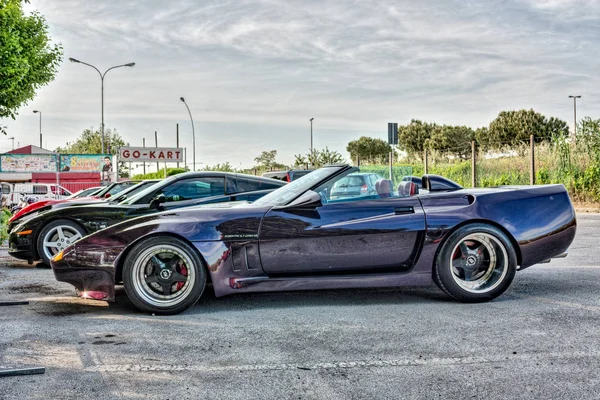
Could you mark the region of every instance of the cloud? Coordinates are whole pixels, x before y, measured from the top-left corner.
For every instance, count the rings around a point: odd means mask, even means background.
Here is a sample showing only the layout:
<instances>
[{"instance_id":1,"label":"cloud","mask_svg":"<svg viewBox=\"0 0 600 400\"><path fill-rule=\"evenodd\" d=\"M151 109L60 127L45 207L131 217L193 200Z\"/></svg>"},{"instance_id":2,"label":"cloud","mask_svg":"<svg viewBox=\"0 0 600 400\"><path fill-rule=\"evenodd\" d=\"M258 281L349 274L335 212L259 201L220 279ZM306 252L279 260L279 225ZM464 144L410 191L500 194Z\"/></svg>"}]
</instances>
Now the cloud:
<instances>
[{"instance_id":1,"label":"cloud","mask_svg":"<svg viewBox=\"0 0 600 400\"><path fill-rule=\"evenodd\" d=\"M406 122L413 118L474 126L486 125L501 109L530 108L571 121L571 109L567 94L582 94L582 115L599 107L593 88L599 85L598 38L600 34L600 2L579 0L550 1L510 0L501 2L461 1L311 1L202 1L182 0L177 2L108 0L101 2L34 0L31 7L38 8L47 19L55 39L63 43L67 57L75 57L103 68L135 60L135 68L110 71L105 82L105 124L118 129L133 145L159 130L159 142L171 141L175 123L189 124L187 112L178 99L183 95L190 104L199 132L198 151L207 165L227 161L249 165L261 150L277 149L283 162L293 162L293 154L308 147L308 119L315 116L315 144L345 153L346 143L364 134L386 137L388 121ZM56 81L42 90L32 105L24 108L18 120L7 125L17 136L36 130L30 107L45 108L45 128L52 148L72 140L84 128L99 124L99 79L96 72L81 65L64 63ZM184 145L191 146L190 135L185 136Z\"/></svg>"}]
</instances>

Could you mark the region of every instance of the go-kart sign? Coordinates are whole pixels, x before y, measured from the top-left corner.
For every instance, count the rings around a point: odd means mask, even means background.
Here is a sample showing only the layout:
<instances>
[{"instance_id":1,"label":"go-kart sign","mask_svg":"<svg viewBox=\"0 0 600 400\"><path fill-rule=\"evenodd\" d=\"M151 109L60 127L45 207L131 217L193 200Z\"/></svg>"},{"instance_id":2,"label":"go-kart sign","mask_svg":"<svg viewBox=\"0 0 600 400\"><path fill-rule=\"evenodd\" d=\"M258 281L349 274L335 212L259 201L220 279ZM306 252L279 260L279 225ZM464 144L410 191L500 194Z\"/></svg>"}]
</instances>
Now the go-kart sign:
<instances>
[{"instance_id":1,"label":"go-kart sign","mask_svg":"<svg viewBox=\"0 0 600 400\"><path fill-rule=\"evenodd\" d=\"M146 147L121 147L119 151L119 161L124 162L135 162L139 161L146 162L183 162L183 149L181 148Z\"/></svg>"}]
</instances>

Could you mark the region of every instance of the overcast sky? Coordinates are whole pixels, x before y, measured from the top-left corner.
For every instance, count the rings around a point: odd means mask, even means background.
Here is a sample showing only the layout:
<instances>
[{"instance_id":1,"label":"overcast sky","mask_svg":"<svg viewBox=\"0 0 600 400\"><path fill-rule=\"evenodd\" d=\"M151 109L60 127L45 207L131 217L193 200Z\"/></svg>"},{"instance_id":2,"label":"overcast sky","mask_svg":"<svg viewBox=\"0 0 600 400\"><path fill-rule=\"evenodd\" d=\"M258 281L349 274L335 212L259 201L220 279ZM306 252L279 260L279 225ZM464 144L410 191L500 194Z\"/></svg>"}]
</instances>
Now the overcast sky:
<instances>
[{"instance_id":1,"label":"overcast sky","mask_svg":"<svg viewBox=\"0 0 600 400\"><path fill-rule=\"evenodd\" d=\"M249 167L262 150L277 149L279 162L292 163L294 154L306 153L310 146L310 117L314 117L314 147L337 150L347 158L346 143L363 135L387 139L387 122L408 123L412 117L432 122L467 125L474 128L488 124L502 110L528 108L567 120L572 127L573 109L569 94L583 95L578 104L578 116L600 117L600 1L591 0L385 1L313 1L309 0L219 1L32 0L27 9L38 9L46 18L54 41L64 45L65 59L54 82L39 90L37 97L21 109L16 121L4 120L17 145L39 144L38 121L34 109L43 110L43 145L51 150L77 138L84 128L100 126L100 78L94 69L67 61L70 56L97 66L102 71L114 65L135 61L135 67L111 70L105 78L105 126L116 129L130 145L154 144L154 131L158 131L158 146L175 146L175 125L179 122L182 147L187 147L191 164L192 133L188 112L179 98L185 96L194 118L196 134L196 162L211 165L228 161L235 167ZM11 141L0 137L0 150L10 150Z\"/></svg>"}]
</instances>

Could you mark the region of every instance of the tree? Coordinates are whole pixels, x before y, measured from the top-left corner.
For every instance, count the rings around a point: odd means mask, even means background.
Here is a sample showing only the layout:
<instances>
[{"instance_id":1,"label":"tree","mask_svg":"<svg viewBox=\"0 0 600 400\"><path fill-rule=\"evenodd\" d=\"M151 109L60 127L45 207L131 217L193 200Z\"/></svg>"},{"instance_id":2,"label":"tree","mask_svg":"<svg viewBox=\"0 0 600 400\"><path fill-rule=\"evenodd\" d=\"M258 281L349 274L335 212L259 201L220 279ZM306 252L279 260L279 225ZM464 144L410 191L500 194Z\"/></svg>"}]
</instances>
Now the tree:
<instances>
[{"instance_id":1,"label":"tree","mask_svg":"<svg viewBox=\"0 0 600 400\"><path fill-rule=\"evenodd\" d=\"M433 132L438 125L434 123L421 122L423 121L413 119L409 124L405 125L399 126L398 143L398 148L406 152L410 155L421 155L425 147L426 141L431 138Z\"/></svg>"},{"instance_id":2,"label":"tree","mask_svg":"<svg viewBox=\"0 0 600 400\"><path fill-rule=\"evenodd\" d=\"M481 138L482 144L489 148L496 149L507 146L513 146L527 142L529 142L531 133L533 134L536 142L550 141L555 135L563 135L568 133L568 126L566 122L554 117L548 118L532 109L528 110L523 109L516 111L504 111L500 112L497 118L490 123L487 136Z\"/></svg>"},{"instance_id":3,"label":"tree","mask_svg":"<svg viewBox=\"0 0 600 400\"><path fill-rule=\"evenodd\" d=\"M254 159L255 163L257 163L257 166L268 170L272 169L277 164L275 160L277 155L277 150L272 150L270 151L263 151L259 156Z\"/></svg>"},{"instance_id":4,"label":"tree","mask_svg":"<svg viewBox=\"0 0 600 400\"><path fill-rule=\"evenodd\" d=\"M75 142L67 142L65 147L58 147L54 150L59 153L72 154L101 154L101 132L98 130L93 131L89 129L85 129L80 136ZM129 144L124 142L120 135L116 131L109 128L105 128L104 136L105 138L105 145L109 154L117 154L118 149L119 147L128 146Z\"/></svg>"},{"instance_id":5,"label":"tree","mask_svg":"<svg viewBox=\"0 0 600 400\"><path fill-rule=\"evenodd\" d=\"M223 164L219 163L213 166L206 166L206 167L201 170L203 171L212 171L231 172L235 172L235 170L231 164L228 161L223 163Z\"/></svg>"},{"instance_id":6,"label":"tree","mask_svg":"<svg viewBox=\"0 0 600 400\"><path fill-rule=\"evenodd\" d=\"M325 165L340 163L344 161L342 156L339 152L330 150L329 150L327 146L324 150L313 149L312 152L310 151L305 155L300 155L302 154L295 155L295 166L299 166L304 167L308 164L310 168L319 168Z\"/></svg>"},{"instance_id":7,"label":"tree","mask_svg":"<svg viewBox=\"0 0 600 400\"><path fill-rule=\"evenodd\" d=\"M63 49L60 44L51 45L46 21L37 11L29 15L24 15L22 7L23 0L0 0L0 118L10 118L15 119L19 107L27 103L35 97L36 90L54 80L59 65L62 60ZM0 125L0 132L7 134L5 127Z\"/></svg>"},{"instance_id":8,"label":"tree","mask_svg":"<svg viewBox=\"0 0 600 400\"><path fill-rule=\"evenodd\" d=\"M373 163L382 163L387 161L392 148L386 141L380 139L363 136L356 140L349 142L346 149L350 154L351 159L355 161L358 157L362 162Z\"/></svg>"},{"instance_id":9,"label":"tree","mask_svg":"<svg viewBox=\"0 0 600 400\"><path fill-rule=\"evenodd\" d=\"M466 126L434 125L434 126L431 132L431 136L427 143L428 147L433 150L439 151L440 153L449 154L462 159L470 157L471 153L471 143L475 138L475 131L471 128Z\"/></svg>"},{"instance_id":10,"label":"tree","mask_svg":"<svg viewBox=\"0 0 600 400\"><path fill-rule=\"evenodd\" d=\"M305 156L301 154L298 154L293 157L295 157L294 166L298 167L299 166L305 167L308 163L306 156Z\"/></svg>"},{"instance_id":11,"label":"tree","mask_svg":"<svg viewBox=\"0 0 600 400\"><path fill-rule=\"evenodd\" d=\"M101 133L99 130L93 131L87 128L75 142L67 142L65 147L57 147L54 152L65 154L101 154ZM113 130L105 128L105 145L108 152L106 153L116 155L119 147L129 146L129 143L125 143L119 134ZM120 162L118 166L118 172L120 177L124 177L128 176L128 172L125 171L125 166L123 162Z\"/></svg>"}]
</instances>

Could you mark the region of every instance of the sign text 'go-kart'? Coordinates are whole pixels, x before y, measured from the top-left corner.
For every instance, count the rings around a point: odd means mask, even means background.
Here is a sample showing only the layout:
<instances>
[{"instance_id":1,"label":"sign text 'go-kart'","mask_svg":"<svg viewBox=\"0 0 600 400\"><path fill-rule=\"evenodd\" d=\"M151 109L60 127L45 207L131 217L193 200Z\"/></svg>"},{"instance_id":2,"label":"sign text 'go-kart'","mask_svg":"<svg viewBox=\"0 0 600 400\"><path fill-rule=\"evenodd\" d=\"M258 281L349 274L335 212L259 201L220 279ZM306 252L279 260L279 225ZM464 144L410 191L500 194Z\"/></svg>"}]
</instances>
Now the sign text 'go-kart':
<instances>
[{"instance_id":1,"label":"sign text 'go-kart'","mask_svg":"<svg viewBox=\"0 0 600 400\"><path fill-rule=\"evenodd\" d=\"M119 161L126 162L130 161L135 162L139 161L146 162L183 162L183 148L143 147L121 147L119 151Z\"/></svg>"}]
</instances>

